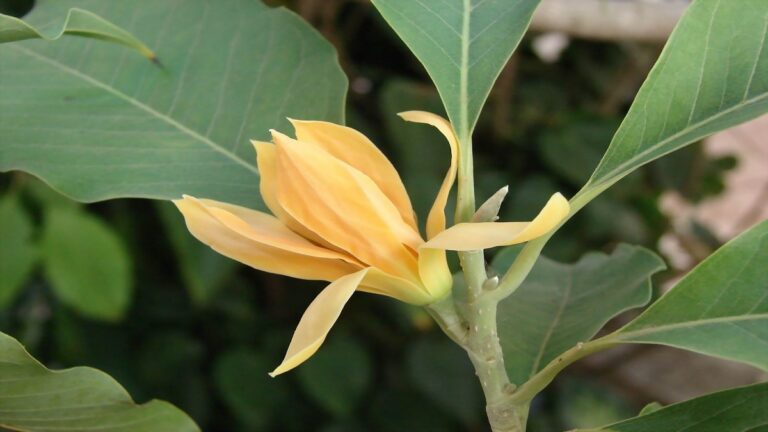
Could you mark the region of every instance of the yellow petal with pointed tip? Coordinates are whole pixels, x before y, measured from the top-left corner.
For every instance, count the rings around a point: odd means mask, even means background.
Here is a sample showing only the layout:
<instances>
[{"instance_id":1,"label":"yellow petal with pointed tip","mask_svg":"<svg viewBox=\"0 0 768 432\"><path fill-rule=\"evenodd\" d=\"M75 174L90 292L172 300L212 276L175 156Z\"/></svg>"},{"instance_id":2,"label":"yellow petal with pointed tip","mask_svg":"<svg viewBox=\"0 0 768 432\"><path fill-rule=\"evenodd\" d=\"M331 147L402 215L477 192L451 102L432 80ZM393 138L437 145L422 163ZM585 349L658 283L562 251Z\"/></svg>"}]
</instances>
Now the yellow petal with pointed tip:
<instances>
[{"instance_id":1,"label":"yellow petal with pointed tip","mask_svg":"<svg viewBox=\"0 0 768 432\"><path fill-rule=\"evenodd\" d=\"M307 256L332 259L340 259L363 268L361 263L348 255L319 246L313 243L289 229L275 217L269 214L230 204L206 199L197 199L193 197L185 197L185 199L195 200L202 206L223 225L240 234L257 242Z\"/></svg>"},{"instance_id":2,"label":"yellow petal with pointed tip","mask_svg":"<svg viewBox=\"0 0 768 432\"><path fill-rule=\"evenodd\" d=\"M446 224L445 209L451 188L456 178L458 160L458 149L459 145L450 122L438 115L422 111L408 111L397 114L406 121L412 122L428 124L438 129L446 138L450 147L451 155L451 163L428 216L426 225L427 233L427 239L431 239L439 233L445 230Z\"/></svg>"},{"instance_id":3,"label":"yellow petal with pointed tip","mask_svg":"<svg viewBox=\"0 0 768 432\"><path fill-rule=\"evenodd\" d=\"M257 233L274 229L274 223L270 223L265 227L242 230L236 226L227 226L213 213L198 200L191 197L173 201L183 215L189 230L196 238L221 254L257 269L302 279L319 280L334 280L343 275L358 271L361 267L333 257L323 256L325 253L315 250L310 254L297 252L297 245L302 244L300 240L290 237L290 231L270 234L261 238ZM272 217L264 213L264 218ZM307 248L302 252L309 252Z\"/></svg>"},{"instance_id":4,"label":"yellow petal with pointed tip","mask_svg":"<svg viewBox=\"0 0 768 432\"><path fill-rule=\"evenodd\" d=\"M450 191L456 178L458 163L459 144L450 122L439 116L428 112L418 111L408 111L397 114L407 121L428 124L434 127L445 136L450 148L451 156L451 162L428 216L426 227L428 239L432 239L445 230L446 224L445 209ZM452 276L447 263L445 250L436 248L429 248L424 245L419 250L419 271L422 282L432 296L432 301L437 300L450 290L453 282Z\"/></svg>"},{"instance_id":5,"label":"yellow petal with pointed tip","mask_svg":"<svg viewBox=\"0 0 768 432\"><path fill-rule=\"evenodd\" d=\"M273 377L286 372L296 367L305 361L317 351L324 341L331 328L338 319L343 308L368 272L368 268L360 271L341 277L330 284L313 300L303 315L295 331L284 359L278 367L268 374Z\"/></svg>"},{"instance_id":6,"label":"yellow petal with pointed tip","mask_svg":"<svg viewBox=\"0 0 768 432\"><path fill-rule=\"evenodd\" d=\"M417 226L411 203L404 186L395 168L382 152L363 134L351 128L323 121L303 121L290 119L295 129L297 141L317 145L336 158L345 162L371 178L398 209L403 220L416 230Z\"/></svg>"},{"instance_id":7,"label":"yellow petal with pointed tip","mask_svg":"<svg viewBox=\"0 0 768 432\"><path fill-rule=\"evenodd\" d=\"M417 232L400 218L398 210L370 178L316 146L308 146L277 132L272 132L277 148L277 197L282 207L302 225L339 249L344 251L369 266L377 267L388 273L414 281L418 281L417 261L414 252L423 241Z\"/></svg>"},{"instance_id":8,"label":"yellow petal with pointed tip","mask_svg":"<svg viewBox=\"0 0 768 432\"><path fill-rule=\"evenodd\" d=\"M568 202L561 194L555 193L532 222L505 222L463 223L455 225L427 242L424 247L436 248L461 251L484 249L499 246L516 244L526 242L546 234L559 225L568 215L570 210Z\"/></svg>"}]
</instances>

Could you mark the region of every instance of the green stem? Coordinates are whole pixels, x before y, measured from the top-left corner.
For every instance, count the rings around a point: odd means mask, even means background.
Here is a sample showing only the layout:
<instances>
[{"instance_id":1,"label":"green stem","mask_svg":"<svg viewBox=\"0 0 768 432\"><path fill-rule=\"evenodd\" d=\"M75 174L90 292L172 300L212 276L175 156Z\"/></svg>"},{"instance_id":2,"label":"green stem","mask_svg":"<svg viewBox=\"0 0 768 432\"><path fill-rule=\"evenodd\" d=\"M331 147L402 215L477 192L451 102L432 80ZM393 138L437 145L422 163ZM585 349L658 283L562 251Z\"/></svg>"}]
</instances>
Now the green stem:
<instances>
[{"instance_id":1,"label":"green stem","mask_svg":"<svg viewBox=\"0 0 768 432\"><path fill-rule=\"evenodd\" d=\"M535 396L550 384L555 377L564 369L571 364L589 355L611 348L619 344L613 339L613 335L609 335L586 343L579 343L562 354L550 362L540 371L518 389L511 398L514 403L527 403Z\"/></svg>"},{"instance_id":2,"label":"green stem","mask_svg":"<svg viewBox=\"0 0 768 432\"><path fill-rule=\"evenodd\" d=\"M450 337L465 349L474 367L481 384L486 400L486 410L491 427L494 432L524 432L528 413L528 403L515 404L510 401L515 388L510 382L505 369L503 354L497 331L497 309L498 301L484 287L488 278L486 273L483 251L470 251L458 253L467 287L467 300L461 309L465 316L460 316L455 303L450 307L442 303L430 306L430 313L437 317L437 321ZM470 221L475 212L475 204L472 147L470 134L466 132L459 136L460 147L459 158L457 204L455 219L457 223ZM451 295L451 302L455 301Z\"/></svg>"}]
</instances>

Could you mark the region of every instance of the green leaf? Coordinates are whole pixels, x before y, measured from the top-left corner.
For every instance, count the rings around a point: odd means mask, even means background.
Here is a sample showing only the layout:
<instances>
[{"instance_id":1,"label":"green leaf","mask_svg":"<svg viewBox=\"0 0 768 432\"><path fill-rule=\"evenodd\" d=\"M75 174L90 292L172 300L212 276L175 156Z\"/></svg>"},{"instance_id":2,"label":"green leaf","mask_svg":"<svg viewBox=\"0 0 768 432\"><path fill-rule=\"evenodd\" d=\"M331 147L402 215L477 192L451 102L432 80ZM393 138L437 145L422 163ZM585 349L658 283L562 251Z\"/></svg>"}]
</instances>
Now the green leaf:
<instances>
[{"instance_id":1,"label":"green leaf","mask_svg":"<svg viewBox=\"0 0 768 432\"><path fill-rule=\"evenodd\" d=\"M15 196L9 195L0 198L0 246L0 295L0 309L7 307L14 298L30 274L38 258L38 251L32 239L33 231L33 224Z\"/></svg>"},{"instance_id":2,"label":"green leaf","mask_svg":"<svg viewBox=\"0 0 768 432\"><path fill-rule=\"evenodd\" d=\"M19 19L12 16L0 14L0 44L30 39L44 39L50 41L58 39L65 34L81 36L103 40L121 44L134 49L149 59L157 60L153 51L128 32L95 14L82 9L72 8L68 12L64 21L58 28L45 31L41 31Z\"/></svg>"},{"instance_id":3,"label":"green leaf","mask_svg":"<svg viewBox=\"0 0 768 432\"><path fill-rule=\"evenodd\" d=\"M0 400L0 423L5 428L22 431L50 431L71 432L87 430L108 430L116 432L179 432L199 430L193 421L181 411L169 403L155 400L139 405L135 404L128 393L113 378L98 370L85 367L79 367L58 371L49 370L27 353L21 344L10 336L0 333L0 392L3 396Z\"/></svg>"},{"instance_id":4,"label":"green leaf","mask_svg":"<svg viewBox=\"0 0 768 432\"><path fill-rule=\"evenodd\" d=\"M518 290L499 304L498 315L499 334L504 352L507 370L513 383L522 384L557 356L580 342L585 342L592 338L603 325L619 313L645 304L650 300L651 292L650 276L665 268L663 261L653 253L643 248L621 244L609 255L594 253L587 254L575 264L562 264L543 257L539 260L528 277ZM500 255L507 262L494 261L494 267L502 273L515 257L514 253Z\"/></svg>"},{"instance_id":5,"label":"green leaf","mask_svg":"<svg viewBox=\"0 0 768 432\"><path fill-rule=\"evenodd\" d=\"M362 396L370 384L372 377L372 369L371 360L364 348L356 340L346 337L336 337L331 339L296 372L300 384L307 394L319 405L332 414L341 417L350 415L360 402Z\"/></svg>"},{"instance_id":6,"label":"green leaf","mask_svg":"<svg viewBox=\"0 0 768 432\"><path fill-rule=\"evenodd\" d=\"M172 204L165 202L157 202L156 207L175 254L180 272L191 297L195 304L202 306L208 304L212 298L234 274L238 267L238 263L217 253L212 249L198 241L191 235L187 229L182 216Z\"/></svg>"},{"instance_id":7,"label":"green leaf","mask_svg":"<svg viewBox=\"0 0 768 432\"><path fill-rule=\"evenodd\" d=\"M641 315L608 339L623 342L663 344L742 362L768 370L768 263L768 221L757 225L722 247L693 270L672 289Z\"/></svg>"},{"instance_id":8,"label":"green leaf","mask_svg":"<svg viewBox=\"0 0 768 432\"><path fill-rule=\"evenodd\" d=\"M464 351L456 345L446 339L442 338L439 340L423 339L410 347L406 363L411 380L414 386L447 412L461 420L469 430L478 424L482 410L483 395L474 373L472 366Z\"/></svg>"},{"instance_id":9,"label":"green leaf","mask_svg":"<svg viewBox=\"0 0 768 432\"><path fill-rule=\"evenodd\" d=\"M175 199L187 194L256 207L261 206L254 151L248 139L267 139L271 128L291 132L287 117L342 122L346 83L332 46L305 22L286 9L270 9L257 0L233 0L219 4L204 0L107 2L99 0L40 0L27 19L32 25L50 22L72 6L87 8L132 32L155 48L165 68L159 68L136 56L97 41L71 37L51 44L36 40L0 45L0 105L0 171L23 170L42 178L61 192L84 202L120 197Z\"/></svg>"},{"instance_id":10,"label":"green leaf","mask_svg":"<svg viewBox=\"0 0 768 432\"><path fill-rule=\"evenodd\" d=\"M132 289L132 277L130 257L123 243L110 227L97 218L77 209L55 208L47 212L42 242L42 250L45 272L57 297L64 303L90 318L111 321L119 320L124 314L130 302Z\"/></svg>"},{"instance_id":11,"label":"green leaf","mask_svg":"<svg viewBox=\"0 0 768 432\"><path fill-rule=\"evenodd\" d=\"M768 384L758 384L715 393L659 409L622 422L596 429L582 429L573 432L690 432L764 432L768 426L768 412L765 408L768 404Z\"/></svg>"},{"instance_id":12,"label":"green leaf","mask_svg":"<svg viewBox=\"0 0 768 432\"><path fill-rule=\"evenodd\" d=\"M462 141L469 138L492 86L504 66L521 39L540 0L518 0L498 1L476 0L443 0L438 2L427 0L372 0L374 4L389 24L423 64L438 89L449 117Z\"/></svg>"},{"instance_id":13,"label":"green leaf","mask_svg":"<svg viewBox=\"0 0 768 432\"><path fill-rule=\"evenodd\" d=\"M761 0L730 1L726 0L695 0L675 29L663 52L640 91L605 155L588 182L574 201L576 210L598 194L640 166L711 134L754 118L768 111L768 25L768 2Z\"/></svg>"}]
</instances>

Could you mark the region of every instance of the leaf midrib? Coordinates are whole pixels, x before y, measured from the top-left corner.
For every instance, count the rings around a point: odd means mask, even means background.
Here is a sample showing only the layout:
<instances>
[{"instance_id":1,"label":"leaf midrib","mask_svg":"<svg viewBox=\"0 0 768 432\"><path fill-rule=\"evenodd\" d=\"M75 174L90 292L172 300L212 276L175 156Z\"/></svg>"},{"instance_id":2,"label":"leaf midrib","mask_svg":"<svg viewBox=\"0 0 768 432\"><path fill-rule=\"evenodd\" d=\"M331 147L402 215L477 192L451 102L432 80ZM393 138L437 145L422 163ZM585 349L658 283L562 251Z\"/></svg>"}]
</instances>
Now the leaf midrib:
<instances>
[{"instance_id":1,"label":"leaf midrib","mask_svg":"<svg viewBox=\"0 0 768 432\"><path fill-rule=\"evenodd\" d=\"M759 320L764 319L768 320L768 312L759 314L732 316L721 317L681 322L656 326L650 326L637 330L624 332L620 331L615 335L615 340L620 341L626 341L645 336L672 330L690 328L705 325L721 323L730 323L744 321Z\"/></svg>"},{"instance_id":2,"label":"leaf midrib","mask_svg":"<svg viewBox=\"0 0 768 432\"><path fill-rule=\"evenodd\" d=\"M462 30L462 34L460 78L460 99L459 103L460 109L460 130L459 135L460 140L464 141L469 138L468 104L469 100L468 93L469 52L470 40L470 20L472 9L472 0L463 0Z\"/></svg>"},{"instance_id":3,"label":"leaf midrib","mask_svg":"<svg viewBox=\"0 0 768 432\"><path fill-rule=\"evenodd\" d=\"M183 133L205 144L215 151L221 154L258 175L258 169L254 166L248 163L233 153L206 137L164 114L136 99L94 78L53 59L40 54L32 50L14 44L9 47L15 50L35 59L46 63L58 69L84 81L105 91L120 99L125 101L144 111L154 117L174 127Z\"/></svg>"}]
</instances>

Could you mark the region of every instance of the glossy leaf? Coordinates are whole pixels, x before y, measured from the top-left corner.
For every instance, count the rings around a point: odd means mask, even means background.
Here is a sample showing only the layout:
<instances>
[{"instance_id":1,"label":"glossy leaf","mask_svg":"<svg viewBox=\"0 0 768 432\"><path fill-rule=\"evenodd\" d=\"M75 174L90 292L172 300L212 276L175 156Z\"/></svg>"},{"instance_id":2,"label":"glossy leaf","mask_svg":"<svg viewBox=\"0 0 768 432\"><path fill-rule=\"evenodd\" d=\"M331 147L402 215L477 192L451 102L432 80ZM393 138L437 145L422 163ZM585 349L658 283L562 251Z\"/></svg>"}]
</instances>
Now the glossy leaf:
<instances>
[{"instance_id":1,"label":"glossy leaf","mask_svg":"<svg viewBox=\"0 0 768 432\"><path fill-rule=\"evenodd\" d=\"M70 432L89 430L106 430L118 432L182 432L199 430L193 421L177 408L166 402L154 400L140 405L135 404L127 392L114 379L102 372L88 367L78 367L55 372L46 368L27 353L21 344L10 336L0 333L0 394L0 424L5 428L22 431L37 432L53 431Z\"/></svg>"},{"instance_id":2,"label":"glossy leaf","mask_svg":"<svg viewBox=\"0 0 768 432\"><path fill-rule=\"evenodd\" d=\"M429 0L373 0L374 4L389 24L423 64L439 91L449 117L461 139L469 138L492 86L504 66L521 39L540 0L443 0L438 2Z\"/></svg>"},{"instance_id":3,"label":"glossy leaf","mask_svg":"<svg viewBox=\"0 0 768 432\"><path fill-rule=\"evenodd\" d=\"M768 220L756 226L725 245L694 269L672 289L641 315L610 338L622 342L663 344L742 362L768 370L768 263Z\"/></svg>"},{"instance_id":4,"label":"glossy leaf","mask_svg":"<svg viewBox=\"0 0 768 432\"><path fill-rule=\"evenodd\" d=\"M590 340L606 322L623 311L644 305L650 300L651 292L650 276L666 267L658 256L643 248L621 244L609 255L598 253L590 253L574 264L562 264L542 257L526 280L518 290L499 304L498 317L499 335L504 351L507 370L513 383L522 384L557 356L578 343ZM513 254L504 254L494 262L494 267L502 272L514 258Z\"/></svg>"},{"instance_id":5,"label":"glossy leaf","mask_svg":"<svg viewBox=\"0 0 768 432\"><path fill-rule=\"evenodd\" d=\"M34 226L15 196L9 195L0 198L0 246L0 286L0 309L7 307L14 298L30 274L39 254L32 238Z\"/></svg>"},{"instance_id":6,"label":"glossy leaf","mask_svg":"<svg viewBox=\"0 0 768 432\"><path fill-rule=\"evenodd\" d=\"M574 432L674 432L763 432L768 429L768 412L765 408L768 404L768 383L749 386L715 393L659 409L615 424L594 429L580 429Z\"/></svg>"},{"instance_id":7,"label":"glossy leaf","mask_svg":"<svg viewBox=\"0 0 768 432\"><path fill-rule=\"evenodd\" d=\"M77 209L56 208L49 211L46 216L42 244L43 261L45 272L57 297L64 303L91 318L111 321L115 321L121 318L129 305L133 286L130 257L123 242L110 227L97 218Z\"/></svg>"},{"instance_id":8,"label":"glossy leaf","mask_svg":"<svg viewBox=\"0 0 768 432\"><path fill-rule=\"evenodd\" d=\"M98 0L40 0L26 20L36 26L60 17L73 5L90 10L130 31L155 49L164 67L158 67L124 49L92 40L69 38L55 42L25 41L0 45L0 127L0 171L23 170L43 178L59 190L81 201L92 201L118 197L179 198L183 193L256 207L261 205L255 155L249 139L267 139L269 128L292 131L285 117L342 121L346 82L333 49L305 22L286 9L271 9L255 0L234 0L219 4L204 0L106 2Z\"/></svg>"},{"instance_id":9,"label":"glossy leaf","mask_svg":"<svg viewBox=\"0 0 768 432\"><path fill-rule=\"evenodd\" d=\"M55 40L66 34L87 37L109 41L127 46L137 51L146 57L155 60L155 55L152 50L128 32L95 14L85 10L74 8L69 10L62 24L57 28L50 31L43 31L39 30L16 17L0 14L0 43L4 43L30 39L44 39L50 41Z\"/></svg>"},{"instance_id":10,"label":"glossy leaf","mask_svg":"<svg viewBox=\"0 0 768 432\"><path fill-rule=\"evenodd\" d=\"M587 184L575 200L578 208L605 189L642 165L713 133L752 119L768 111L768 25L768 3L763 0L745 0L736 2L727 0L699 0L693 2L677 26L603 158Z\"/></svg>"}]
</instances>

